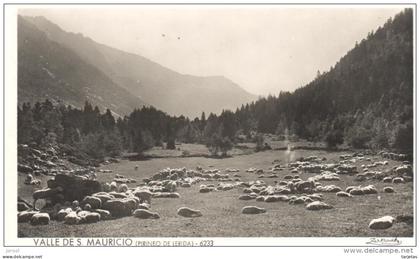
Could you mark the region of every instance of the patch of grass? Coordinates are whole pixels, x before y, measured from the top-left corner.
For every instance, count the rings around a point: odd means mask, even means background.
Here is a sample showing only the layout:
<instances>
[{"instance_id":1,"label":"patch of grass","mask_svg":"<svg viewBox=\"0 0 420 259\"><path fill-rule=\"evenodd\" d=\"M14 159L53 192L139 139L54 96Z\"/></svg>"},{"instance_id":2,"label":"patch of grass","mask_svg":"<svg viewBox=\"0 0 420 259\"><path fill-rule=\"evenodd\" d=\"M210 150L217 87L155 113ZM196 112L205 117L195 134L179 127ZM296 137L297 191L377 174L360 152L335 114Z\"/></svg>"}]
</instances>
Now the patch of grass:
<instances>
[{"instance_id":1,"label":"patch of grass","mask_svg":"<svg viewBox=\"0 0 420 259\"><path fill-rule=\"evenodd\" d=\"M18 228L20 235L30 237L168 237L332 237L368 237L373 236L396 237L409 237L413 235L413 227L404 223L398 223L386 230L372 230L367 227L372 219L387 215L396 216L404 214L413 214L413 183L397 184L387 184L374 180L363 182L355 182L353 176L342 175L339 182L323 182L323 185L334 184L344 189L348 186L374 184L379 191L379 195L367 195L350 198L342 198L330 193L323 193L326 202L334 206L332 210L318 211L308 211L301 205L290 205L284 202L269 203L237 200L242 193L242 188L225 191L206 193L198 193L199 183L191 188L178 188L181 199L152 199L152 210L159 213L161 218L157 220L143 220L132 217L128 217L86 225L68 226L62 223L53 221L48 226L32 226L26 223L19 223ZM338 162L338 157L345 152L332 152L297 150L291 153L275 150L221 159L215 159L200 157L174 157L160 158L143 161L129 161L123 160L119 163L106 165L102 168L115 170L113 174L98 174L99 180L110 182L116 173L135 179L139 182L166 167L176 168L184 167L193 169L197 166L218 168L223 171L227 168L240 168L241 181L257 180L256 174L244 172L251 167L267 170L271 167L274 160L280 160L283 164L302 156L316 155L327 158L327 163ZM177 209L186 206L203 211L203 218L183 218L176 214ZM254 205L266 208L267 213L256 215L242 215L241 208L248 205ZM19 195L31 195L32 187L23 185L23 180L19 179ZM281 179L290 172L286 170L278 172L278 179L262 179L269 184ZM372 169L378 171L391 168L399 163L391 160L389 165ZM396 193L382 193L383 186L393 186ZM314 174L300 174L301 179L306 179ZM373 161L382 161L382 158L369 156ZM360 171L362 162L356 162ZM134 170L135 165L139 166L138 171ZM135 187L136 183L129 186Z\"/></svg>"}]
</instances>

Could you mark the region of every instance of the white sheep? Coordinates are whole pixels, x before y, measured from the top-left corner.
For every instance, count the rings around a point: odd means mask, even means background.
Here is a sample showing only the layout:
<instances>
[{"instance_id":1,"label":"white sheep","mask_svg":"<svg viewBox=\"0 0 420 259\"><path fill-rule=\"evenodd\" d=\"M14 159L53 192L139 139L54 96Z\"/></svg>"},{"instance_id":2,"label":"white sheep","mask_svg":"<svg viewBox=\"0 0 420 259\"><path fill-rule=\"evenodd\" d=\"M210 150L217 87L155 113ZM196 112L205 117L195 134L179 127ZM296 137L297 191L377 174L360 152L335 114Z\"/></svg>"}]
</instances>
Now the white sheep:
<instances>
[{"instance_id":1,"label":"white sheep","mask_svg":"<svg viewBox=\"0 0 420 259\"><path fill-rule=\"evenodd\" d=\"M116 182L114 181L112 182L111 182L110 186L110 190L113 191L117 191L118 188L116 187L118 187Z\"/></svg>"},{"instance_id":2,"label":"white sheep","mask_svg":"<svg viewBox=\"0 0 420 259\"><path fill-rule=\"evenodd\" d=\"M77 214L77 213L73 211L69 213L64 217L64 223L69 225L73 225L78 224L81 219Z\"/></svg>"},{"instance_id":3,"label":"white sheep","mask_svg":"<svg viewBox=\"0 0 420 259\"><path fill-rule=\"evenodd\" d=\"M187 207L182 207L177 210L177 214L184 217L201 217L203 215L199 210L195 210Z\"/></svg>"},{"instance_id":4,"label":"white sheep","mask_svg":"<svg viewBox=\"0 0 420 259\"><path fill-rule=\"evenodd\" d=\"M247 206L243 207L241 211L243 215L244 214L256 214L265 213L266 211L266 209L255 206Z\"/></svg>"},{"instance_id":5,"label":"white sheep","mask_svg":"<svg viewBox=\"0 0 420 259\"><path fill-rule=\"evenodd\" d=\"M50 217L48 213L36 213L38 214L34 214L31 218L31 224L34 225L45 225L49 224L50 220Z\"/></svg>"},{"instance_id":6,"label":"white sheep","mask_svg":"<svg viewBox=\"0 0 420 259\"><path fill-rule=\"evenodd\" d=\"M391 216L385 216L380 218L374 219L369 223L369 228L374 229L386 229L391 227L395 221L395 220L396 219Z\"/></svg>"},{"instance_id":7,"label":"white sheep","mask_svg":"<svg viewBox=\"0 0 420 259\"><path fill-rule=\"evenodd\" d=\"M149 210L139 209L138 209L133 212L133 216L137 218L144 219L158 219L160 218L159 214L155 212L150 212Z\"/></svg>"},{"instance_id":8,"label":"white sheep","mask_svg":"<svg viewBox=\"0 0 420 259\"><path fill-rule=\"evenodd\" d=\"M147 202L145 203L151 204L151 200L152 194L150 191L146 190L145 190L139 189L141 190L136 190L133 192L134 196L138 197L140 199L140 203L142 203Z\"/></svg>"},{"instance_id":9,"label":"white sheep","mask_svg":"<svg viewBox=\"0 0 420 259\"><path fill-rule=\"evenodd\" d=\"M121 184L118 188L118 192L124 193L128 191L128 186L125 184Z\"/></svg>"}]
</instances>

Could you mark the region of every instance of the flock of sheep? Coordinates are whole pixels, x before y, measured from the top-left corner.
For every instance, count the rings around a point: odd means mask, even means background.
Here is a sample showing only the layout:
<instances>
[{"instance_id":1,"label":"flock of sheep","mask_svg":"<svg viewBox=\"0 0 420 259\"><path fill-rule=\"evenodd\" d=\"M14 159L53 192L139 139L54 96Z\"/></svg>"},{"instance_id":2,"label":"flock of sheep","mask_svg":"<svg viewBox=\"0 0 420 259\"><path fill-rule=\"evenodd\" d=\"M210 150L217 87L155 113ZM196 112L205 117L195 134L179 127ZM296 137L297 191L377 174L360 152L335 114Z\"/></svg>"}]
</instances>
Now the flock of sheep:
<instances>
[{"instance_id":1,"label":"flock of sheep","mask_svg":"<svg viewBox=\"0 0 420 259\"><path fill-rule=\"evenodd\" d=\"M158 212L152 211L152 200L162 198L180 198L179 189L188 188L199 184L198 191L201 194L239 189L243 192L237 199L247 201L256 201L262 203L283 202L292 205L304 205L306 209L311 211L326 210L334 208L325 199L323 193L335 193L337 197L348 199L354 196L376 194L380 192L373 184L348 186L344 189L331 183L340 180L340 175L347 175L354 176L354 181L362 182L369 180L374 180L392 184L401 184L413 180L413 170L410 162L406 161L406 155L387 153L380 153L383 159L394 159L402 162L390 170L372 170L378 167L388 165L387 160L373 162L362 154L342 155L338 163L327 163L325 158L314 156L307 157L285 164L275 161L269 170L250 168L241 173L239 169L228 168L223 172L218 169L204 169L200 166L194 169L178 168L166 168L145 179L134 188L129 188L127 183L136 183L136 180L117 174L112 182L102 184L100 191L91 194L80 200L66 201L56 203L51 207L38 210L26 208L18 213L18 222L29 222L33 225L49 224L50 220L56 220L70 225L92 223L113 218L131 216L141 219L157 219L161 218ZM395 218L388 215L370 221L369 228L374 229L385 229L391 227L395 221L408 222L411 216L402 216ZM181 217L200 217L204 215L200 210L181 206L176 213ZM268 211L262 206L244 206L239 213L246 214L260 214ZM244 173L253 175L256 180L248 181L240 180ZM41 194L45 189L34 192L33 196L34 200L47 196ZM394 192L394 188L386 185L381 192L389 193ZM273 184L268 184L261 178L274 178ZM362 172L359 172L355 162L367 162L360 166ZM312 174L306 179L302 179L303 173ZM101 173L114 173L110 170L100 170ZM35 180L27 178L28 183ZM138 166L134 166L134 170L138 171ZM60 193L60 188L54 191Z\"/></svg>"}]
</instances>

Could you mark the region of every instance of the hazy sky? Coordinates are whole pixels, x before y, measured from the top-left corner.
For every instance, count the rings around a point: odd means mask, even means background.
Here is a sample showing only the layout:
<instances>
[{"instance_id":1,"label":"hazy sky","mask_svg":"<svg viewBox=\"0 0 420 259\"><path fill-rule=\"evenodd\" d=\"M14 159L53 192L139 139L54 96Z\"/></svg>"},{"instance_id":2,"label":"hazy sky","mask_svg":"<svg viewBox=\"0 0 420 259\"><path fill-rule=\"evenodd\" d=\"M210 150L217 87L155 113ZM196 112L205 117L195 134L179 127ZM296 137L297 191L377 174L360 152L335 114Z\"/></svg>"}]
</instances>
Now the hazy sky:
<instances>
[{"instance_id":1,"label":"hazy sky","mask_svg":"<svg viewBox=\"0 0 420 259\"><path fill-rule=\"evenodd\" d=\"M291 91L309 82L316 76L316 72L328 70L359 41L365 37L369 31L375 30L390 18L402 10L402 6L383 7L377 6L371 7L307 6L303 7L278 5L274 6L241 6L237 5L211 6L196 5L190 6L164 6L137 5L119 7L87 6L80 8L59 8L20 10L23 15L43 15L67 31L79 32L101 43L143 56L181 73L196 75L223 75L237 83L249 92L260 95L275 94L282 90Z\"/></svg>"}]
</instances>

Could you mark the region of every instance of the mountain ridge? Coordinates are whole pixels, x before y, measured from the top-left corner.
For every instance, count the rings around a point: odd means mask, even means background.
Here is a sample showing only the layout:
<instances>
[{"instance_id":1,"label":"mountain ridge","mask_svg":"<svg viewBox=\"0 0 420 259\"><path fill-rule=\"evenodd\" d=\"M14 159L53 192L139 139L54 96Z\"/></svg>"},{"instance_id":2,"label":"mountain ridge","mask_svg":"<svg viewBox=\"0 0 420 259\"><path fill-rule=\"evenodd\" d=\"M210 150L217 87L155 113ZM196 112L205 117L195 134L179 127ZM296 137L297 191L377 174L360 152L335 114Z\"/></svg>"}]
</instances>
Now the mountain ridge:
<instances>
[{"instance_id":1,"label":"mountain ridge","mask_svg":"<svg viewBox=\"0 0 420 259\"><path fill-rule=\"evenodd\" d=\"M19 16L18 23L18 103L42 101L47 98L57 102L62 102L66 105L70 105L78 107L82 107L86 100L91 101L101 109L104 110L107 108L111 109L116 115L121 116L130 112L133 106L142 106L147 103L138 98L133 96L123 88L121 88L95 67L86 63L70 50L57 43L52 41L41 31L37 29L34 25ZM117 107L116 103L120 103Z\"/></svg>"},{"instance_id":2,"label":"mountain ridge","mask_svg":"<svg viewBox=\"0 0 420 259\"><path fill-rule=\"evenodd\" d=\"M222 75L210 76L195 76L174 71L140 55L117 49L95 41L79 33L66 32L57 25L42 16L30 17L23 17L28 20L40 30L45 32L50 39L71 49L85 61L98 68L117 84L124 88L134 95L139 96L148 103L173 115L185 115L191 117L198 117L202 111L209 113L218 113L226 109L235 109L258 98L243 89L237 84Z\"/></svg>"}]
</instances>

